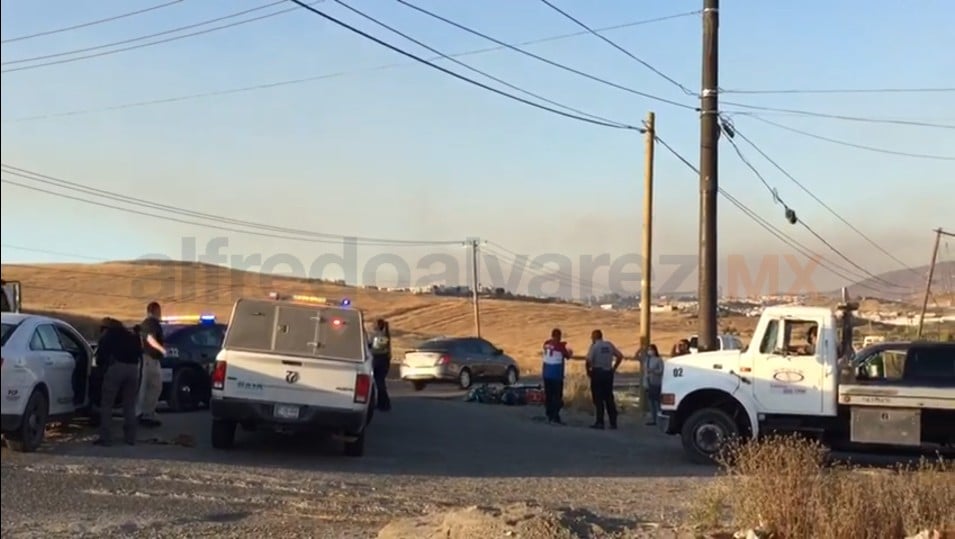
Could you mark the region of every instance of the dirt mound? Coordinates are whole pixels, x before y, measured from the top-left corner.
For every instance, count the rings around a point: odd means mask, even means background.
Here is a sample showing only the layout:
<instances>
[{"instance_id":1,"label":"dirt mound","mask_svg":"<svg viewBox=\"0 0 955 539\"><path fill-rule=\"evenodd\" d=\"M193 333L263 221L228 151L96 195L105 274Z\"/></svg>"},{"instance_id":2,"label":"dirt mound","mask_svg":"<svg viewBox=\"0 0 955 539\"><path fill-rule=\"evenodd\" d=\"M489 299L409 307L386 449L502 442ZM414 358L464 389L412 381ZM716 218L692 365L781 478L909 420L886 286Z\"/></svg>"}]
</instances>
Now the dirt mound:
<instances>
[{"instance_id":1,"label":"dirt mound","mask_svg":"<svg viewBox=\"0 0 955 539\"><path fill-rule=\"evenodd\" d=\"M475 539L502 538L539 539L587 539L599 537L606 538L621 535L627 523L620 523L613 519L600 522L595 515L569 510L550 510L537 506L522 503L501 507L473 506L392 521L379 532L378 539Z\"/></svg>"}]
</instances>

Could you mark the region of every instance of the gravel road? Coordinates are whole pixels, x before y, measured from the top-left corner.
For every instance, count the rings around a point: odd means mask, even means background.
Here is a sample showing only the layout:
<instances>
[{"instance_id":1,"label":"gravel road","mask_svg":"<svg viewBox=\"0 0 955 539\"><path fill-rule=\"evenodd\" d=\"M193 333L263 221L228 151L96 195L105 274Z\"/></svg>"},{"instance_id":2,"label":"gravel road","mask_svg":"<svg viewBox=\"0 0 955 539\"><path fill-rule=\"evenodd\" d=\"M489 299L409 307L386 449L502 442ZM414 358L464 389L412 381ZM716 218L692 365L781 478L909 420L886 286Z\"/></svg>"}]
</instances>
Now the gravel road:
<instances>
[{"instance_id":1,"label":"gravel road","mask_svg":"<svg viewBox=\"0 0 955 539\"><path fill-rule=\"evenodd\" d=\"M377 415L370 428L365 458L345 458L336 442L241 433L236 449L222 453L208 446L208 412L164 415L165 425L159 430L141 431L138 446L94 447L88 430L78 427L62 429L39 453L25 455L2 451L2 528L4 537L305 537L373 537L392 520L473 505L537 504L573 519L578 527L601 530L600 537L656 535L680 519L681 512L714 470L685 463L677 440L638 424L633 414L622 416L620 431L587 430L588 417L568 415L568 427L551 426L535 419L542 411L538 406L512 407L464 403L461 392L438 388L414 394L399 384L393 389L394 411Z\"/></svg>"}]
</instances>

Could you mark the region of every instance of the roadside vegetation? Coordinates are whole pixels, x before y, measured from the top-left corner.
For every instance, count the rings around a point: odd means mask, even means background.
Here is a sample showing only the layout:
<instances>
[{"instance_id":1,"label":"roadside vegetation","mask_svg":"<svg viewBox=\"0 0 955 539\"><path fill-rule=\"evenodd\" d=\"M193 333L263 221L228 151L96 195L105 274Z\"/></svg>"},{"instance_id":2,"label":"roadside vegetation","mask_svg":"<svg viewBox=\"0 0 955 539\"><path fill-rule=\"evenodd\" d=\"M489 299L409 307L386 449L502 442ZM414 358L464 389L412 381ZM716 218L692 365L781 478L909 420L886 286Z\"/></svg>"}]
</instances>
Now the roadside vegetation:
<instances>
[{"instance_id":1,"label":"roadside vegetation","mask_svg":"<svg viewBox=\"0 0 955 539\"><path fill-rule=\"evenodd\" d=\"M735 445L728 449L721 463L721 474L695 505L692 517L697 529L709 531L716 529L753 530L760 536L780 538L850 538L899 539L929 532L925 537L946 537L955 532L955 465L950 461L924 459L916 466L887 469L828 463L826 450L817 443L791 437L780 437L754 443Z\"/></svg>"}]
</instances>

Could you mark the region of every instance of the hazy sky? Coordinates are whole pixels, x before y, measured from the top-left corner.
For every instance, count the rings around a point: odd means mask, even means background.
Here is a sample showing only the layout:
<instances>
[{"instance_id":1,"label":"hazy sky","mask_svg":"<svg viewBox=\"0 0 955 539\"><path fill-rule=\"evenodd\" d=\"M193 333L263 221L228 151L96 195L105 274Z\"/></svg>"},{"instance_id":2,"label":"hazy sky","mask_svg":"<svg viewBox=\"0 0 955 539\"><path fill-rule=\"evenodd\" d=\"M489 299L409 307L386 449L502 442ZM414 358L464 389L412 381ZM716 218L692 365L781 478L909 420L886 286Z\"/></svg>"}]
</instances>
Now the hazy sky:
<instances>
[{"instance_id":1,"label":"hazy sky","mask_svg":"<svg viewBox=\"0 0 955 539\"><path fill-rule=\"evenodd\" d=\"M644 142L638 133L584 124L519 104L421 66L301 9L275 17L161 45L2 75L2 163L98 188L189 209L280 226L333 234L416 240L456 240L476 235L520 254L564 253L574 260L571 270L580 279L579 255L639 253ZM797 2L724 1L721 24L720 85L725 89L955 87L951 0ZM907 264L927 264L934 226L955 227L955 161L916 159L846 147L781 130L745 116L734 117L736 127L845 218ZM103 259L128 259L156 252L182 259L184 238L194 238L201 252L212 237L229 237L222 253L240 256L290 254L306 269L323 253L342 253L341 246L232 233L119 212L4 184L2 190L3 262L81 260L14 249L10 245ZM699 157L699 114L614 89L505 50L463 57L463 61L547 98L622 122L638 125L648 110L656 111L658 133L695 164ZM266 0L185 0L174 6L88 28L2 44L3 70L32 64L7 62L139 37L265 5ZM950 94L879 94L724 95L726 101L854 116L955 123ZM537 0L413 0L420 5L512 44L581 30ZM699 14L608 32L604 34L693 91L699 90L701 33ZM697 177L660 147L656 159L656 255L695 255L698 224ZM693 106L694 98L592 35L527 46L528 50L629 87ZM764 118L826 137L903 152L955 155L955 130L766 113ZM900 267L867 243L741 141L741 148L799 217L873 274ZM2 1L4 39L103 18L160 3L143 0ZM351 4L448 54L494 45L388 0L365 0ZM788 225L769 192L723 141L720 167L722 187L820 255L835 256L802 228ZM595 28L698 10L701 1L554 1ZM795 252L720 200L720 250L723 263L735 254L755 259ZM24 118L189 95L345 72L339 76L245 92L67 116L19 121ZM315 6L416 54L435 56L327 0ZM359 267L375 253L392 252L414 264L428 252L446 252L460 258L466 249L360 246ZM287 3L215 24L224 24L293 7ZM824 287L844 282L820 269L814 276ZM66 193L12 176L3 178ZM383 270L381 283L395 277Z\"/></svg>"}]
</instances>

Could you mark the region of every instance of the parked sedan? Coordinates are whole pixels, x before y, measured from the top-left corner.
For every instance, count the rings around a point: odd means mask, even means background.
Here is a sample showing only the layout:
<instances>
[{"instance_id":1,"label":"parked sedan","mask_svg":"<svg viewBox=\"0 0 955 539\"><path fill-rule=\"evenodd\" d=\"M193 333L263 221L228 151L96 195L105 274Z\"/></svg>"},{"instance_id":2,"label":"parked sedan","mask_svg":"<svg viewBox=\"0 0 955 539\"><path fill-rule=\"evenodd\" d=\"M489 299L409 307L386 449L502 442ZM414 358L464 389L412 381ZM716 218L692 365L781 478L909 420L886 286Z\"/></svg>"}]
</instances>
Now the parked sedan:
<instances>
[{"instance_id":1,"label":"parked sedan","mask_svg":"<svg viewBox=\"0 0 955 539\"><path fill-rule=\"evenodd\" d=\"M517 383L519 376L519 368L515 360L485 339L473 337L443 337L426 341L413 350L406 353L400 368L401 379L411 382L415 390L421 391L430 383L456 383L463 389L468 389L476 381L494 381L512 385Z\"/></svg>"}]
</instances>

